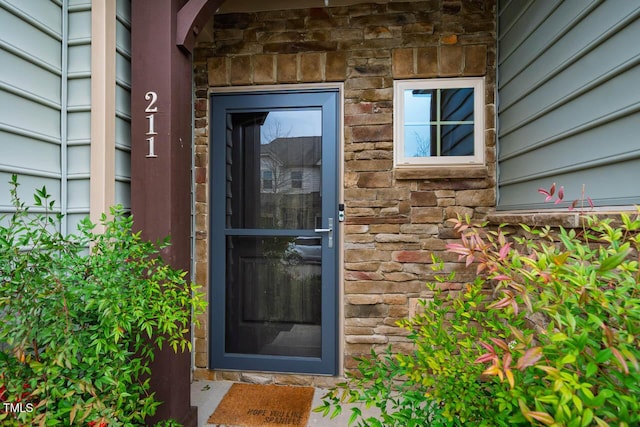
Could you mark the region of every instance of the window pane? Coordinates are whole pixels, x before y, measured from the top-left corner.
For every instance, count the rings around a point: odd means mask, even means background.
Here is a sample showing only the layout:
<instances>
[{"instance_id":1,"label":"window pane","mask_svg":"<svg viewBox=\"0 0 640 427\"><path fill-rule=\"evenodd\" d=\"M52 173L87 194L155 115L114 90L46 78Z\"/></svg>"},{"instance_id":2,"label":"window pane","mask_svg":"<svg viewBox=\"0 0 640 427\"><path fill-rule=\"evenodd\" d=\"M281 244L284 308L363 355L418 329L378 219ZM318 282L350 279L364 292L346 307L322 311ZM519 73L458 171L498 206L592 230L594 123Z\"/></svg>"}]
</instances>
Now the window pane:
<instances>
[{"instance_id":1,"label":"window pane","mask_svg":"<svg viewBox=\"0 0 640 427\"><path fill-rule=\"evenodd\" d=\"M440 92L441 121L474 121L474 92L473 88L459 88L457 89L442 89Z\"/></svg>"},{"instance_id":2,"label":"window pane","mask_svg":"<svg viewBox=\"0 0 640 427\"><path fill-rule=\"evenodd\" d=\"M302 189L303 187L303 175L301 171L292 171L291 174L291 188L296 189Z\"/></svg>"},{"instance_id":3,"label":"window pane","mask_svg":"<svg viewBox=\"0 0 640 427\"><path fill-rule=\"evenodd\" d=\"M432 120L431 116L435 116L435 111L432 113L432 99L435 99L435 90L406 90L404 98L404 117L405 125L420 125L425 124Z\"/></svg>"},{"instance_id":4,"label":"window pane","mask_svg":"<svg viewBox=\"0 0 640 427\"><path fill-rule=\"evenodd\" d=\"M473 88L459 88L455 89L405 90L404 157L462 156L473 155L473 124L447 124L447 122L473 122L474 116ZM438 104L440 108L439 113L437 109Z\"/></svg>"},{"instance_id":5,"label":"window pane","mask_svg":"<svg viewBox=\"0 0 640 427\"><path fill-rule=\"evenodd\" d=\"M443 125L441 128L441 156L470 156L474 155L474 124L463 124L461 125Z\"/></svg>"},{"instance_id":6,"label":"window pane","mask_svg":"<svg viewBox=\"0 0 640 427\"><path fill-rule=\"evenodd\" d=\"M431 152L431 134L433 126L425 125L405 125L404 138L404 157L429 157Z\"/></svg>"},{"instance_id":7,"label":"window pane","mask_svg":"<svg viewBox=\"0 0 640 427\"><path fill-rule=\"evenodd\" d=\"M273 173L270 171L263 171L262 176L263 174L263 189L272 189L273 187Z\"/></svg>"}]
</instances>

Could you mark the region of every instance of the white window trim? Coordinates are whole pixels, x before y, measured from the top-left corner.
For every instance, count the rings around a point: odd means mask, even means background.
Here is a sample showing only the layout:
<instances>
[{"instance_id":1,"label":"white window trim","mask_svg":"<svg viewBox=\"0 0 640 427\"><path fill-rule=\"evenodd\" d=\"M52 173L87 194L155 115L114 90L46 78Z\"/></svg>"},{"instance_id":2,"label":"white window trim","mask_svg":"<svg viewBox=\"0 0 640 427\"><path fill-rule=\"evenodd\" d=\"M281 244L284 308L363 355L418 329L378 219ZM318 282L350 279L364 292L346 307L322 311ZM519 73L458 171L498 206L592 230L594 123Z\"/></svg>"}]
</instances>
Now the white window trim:
<instances>
[{"instance_id":1,"label":"white window trim","mask_svg":"<svg viewBox=\"0 0 640 427\"><path fill-rule=\"evenodd\" d=\"M484 156L485 146L484 139L485 111L484 77L472 77L470 78L444 78L417 80L394 80L394 168L404 169L409 168L424 168L430 166L446 166L459 167L484 165ZM414 157L404 157L404 91L410 89L449 89L452 88L474 88L474 156Z\"/></svg>"}]
</instances>

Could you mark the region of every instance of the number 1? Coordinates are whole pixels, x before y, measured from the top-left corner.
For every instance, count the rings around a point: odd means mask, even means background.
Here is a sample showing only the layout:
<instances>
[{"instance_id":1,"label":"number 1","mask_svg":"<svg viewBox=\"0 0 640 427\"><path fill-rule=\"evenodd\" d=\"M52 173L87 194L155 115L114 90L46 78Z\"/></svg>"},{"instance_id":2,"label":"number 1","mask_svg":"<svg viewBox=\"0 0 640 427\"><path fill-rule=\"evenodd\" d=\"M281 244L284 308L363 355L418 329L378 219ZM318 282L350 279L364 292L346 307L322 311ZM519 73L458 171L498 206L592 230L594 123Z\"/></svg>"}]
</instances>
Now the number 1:
<instances>
[{"instance_id":1,"label":"number 1","mask_svg":"<svg viewBox=\"0 0 640 427\"><path fill-rule=\"evenodd\" d=\"M148 158L155 158L159 157L155 154L154 139L154 137L152 136L148 138L147 138L149 149L149 154L145 156Z\"/></svg>"}]
</instances>

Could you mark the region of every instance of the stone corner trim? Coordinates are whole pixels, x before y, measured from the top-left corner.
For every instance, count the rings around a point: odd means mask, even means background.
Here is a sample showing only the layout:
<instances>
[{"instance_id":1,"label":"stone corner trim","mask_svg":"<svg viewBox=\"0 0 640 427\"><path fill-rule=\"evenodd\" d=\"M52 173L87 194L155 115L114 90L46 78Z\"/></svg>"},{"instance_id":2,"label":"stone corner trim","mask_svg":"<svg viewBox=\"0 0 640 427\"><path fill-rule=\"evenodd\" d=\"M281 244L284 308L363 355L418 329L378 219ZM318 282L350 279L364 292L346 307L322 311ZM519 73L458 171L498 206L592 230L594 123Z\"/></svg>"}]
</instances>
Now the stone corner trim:
<instances>
[{"instance_id":1,"label":"stone corner trim","mask_svg":"<svg viewBox=\"0 0 640 427\"><path fill-rule=\"evenodd\" d=\"M309 53L283 54L266 54L212 57L207 59L208 75L208 85L214 87L234 85L306 83L339 82L345 81L347 77L347 54L343 52L311 52Z\"/></svg>"},{"instance_id":2,"label":"stone corner trim","mask_svg":"<svg viewBox=\"0 0 640 427\"><path fill-rule=\"evenodd\" d=\"M487 45L483 44L473 45L449 45L403 48L392 49L392 76L396 79L446 77L456 77L483 76L487 74Z\"/></svg>"}]
</instances>

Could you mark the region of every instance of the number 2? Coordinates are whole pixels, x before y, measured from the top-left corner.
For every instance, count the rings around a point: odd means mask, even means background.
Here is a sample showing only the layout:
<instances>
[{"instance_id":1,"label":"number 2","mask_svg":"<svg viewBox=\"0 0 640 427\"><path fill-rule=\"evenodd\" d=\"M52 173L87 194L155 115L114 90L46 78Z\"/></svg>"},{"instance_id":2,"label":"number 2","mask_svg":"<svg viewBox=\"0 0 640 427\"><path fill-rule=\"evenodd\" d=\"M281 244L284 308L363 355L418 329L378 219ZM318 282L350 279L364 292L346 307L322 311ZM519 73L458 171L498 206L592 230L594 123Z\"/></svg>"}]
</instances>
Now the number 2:
<instances>
[{"instance_id":1,"label":"number 2","mask_svg":"<svg viewBox=\"0 0 640 427\"><path fill-rule=\"evenodd\" d=\"M150 91L145 94L145 100L149 101L149 103L145 110L146 113L153 113L158 111L157 106L155 106L156 103L158 98L157 93L153 91Z\"/></svg>"}]
</instances>

